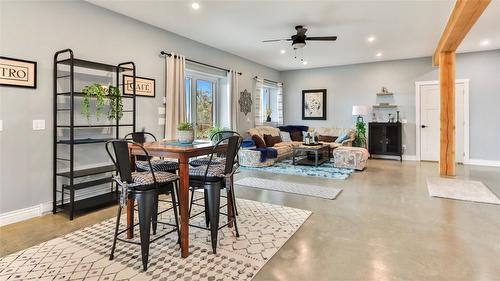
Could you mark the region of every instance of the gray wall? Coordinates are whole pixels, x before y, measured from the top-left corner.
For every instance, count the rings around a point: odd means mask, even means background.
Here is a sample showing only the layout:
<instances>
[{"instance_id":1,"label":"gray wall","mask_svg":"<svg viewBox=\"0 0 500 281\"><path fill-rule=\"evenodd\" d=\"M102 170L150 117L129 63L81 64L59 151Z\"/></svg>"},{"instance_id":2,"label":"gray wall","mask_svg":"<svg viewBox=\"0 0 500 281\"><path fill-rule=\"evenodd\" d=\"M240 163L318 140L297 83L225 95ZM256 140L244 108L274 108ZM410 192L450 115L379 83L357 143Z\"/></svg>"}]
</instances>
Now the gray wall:
<instances>
[{"instance_id":1,"label":"gray wall","mask_svg":"<svg viewBox=\"0 0 500 281\"><path fill-rule=\"evenodd\" d=\"M159 50L174 51L185 55L189 58L228 68L234 68L244 73L240 80L240 90L246 89L252 93L253 77L258 75L275 81L279 79L279 72L236 56L100 8L86 2L62 1L38 1L34 2L14 1L0 1L0 55L16 58L38 61L38 86L36 90L28 89L0 87L0 120L3 120L4 129L0 134L0 213L32 206L51 201L52 165L52 106L53 98L52 89L53 53L61 49L72 48L76 57L115 64L125 61L134 61L137 66L137 75L156 79L156 99L146 98L138 98L137 120L139 129L143 127L159 136L163 131L162 126L158 125L158 107L162 106L162 96L164 96L164 60L159 57ZM32 131L32 123L34 119L46 119L46 131ZM249 114L247 120L242 114L240 127L243 131L253 125L253 115Z\"/></svg>"},{"instance_id":2,"label":"gray wall","mask_svg":"<svg viewBox=\"0 0 500 281\"><path fill-rule=\"evenodd\" d=\"M333 126L338 127L354 127L355 117L351 116L352 105L373 105L377 102L375 93L380 90L381 86L386 86L390 91L395 93L394 102L400 106L401 117L407 119L408 123L404 124L403 143L407 145L406 155L415 155L415 137L416 133L415 122L415 81L438 80L438 69L431 66L431 58L422 58L332 67L281 72L281 78L284 83L284 114L285 124L302 124L319 127ZM500 112L497 108L500 104L500 50L462 54L457 55L457 79L470 79L470 159L500 160L500 147L497 142L500 134ZM301 102L302 90L327 88L327 121L301 121ZM371 116L367 116L367 121L371 120Z\"/></svg>"}]
</instances>

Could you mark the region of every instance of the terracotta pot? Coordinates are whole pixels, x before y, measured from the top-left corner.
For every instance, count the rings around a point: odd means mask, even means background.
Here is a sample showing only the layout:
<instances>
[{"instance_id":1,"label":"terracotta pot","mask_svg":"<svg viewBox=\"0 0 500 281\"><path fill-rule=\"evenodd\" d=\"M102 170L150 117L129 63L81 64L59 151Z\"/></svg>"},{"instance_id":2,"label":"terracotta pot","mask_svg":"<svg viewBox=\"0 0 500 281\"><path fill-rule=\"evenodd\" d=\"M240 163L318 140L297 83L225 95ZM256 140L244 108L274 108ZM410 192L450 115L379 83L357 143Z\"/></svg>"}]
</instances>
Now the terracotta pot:
<instances>
[{"instance_id":1,"label":"terracotta pot","mask_svg":"<svg viewBox=\"0 0 500 281\"><path fill-rule=\"evenodd\" d=\"M179 131L178 129L177 134L177 138L179 143L187 144L191 144L194 140L194 132L193 130L183 131Z\"/></svg>"}]
</instances>

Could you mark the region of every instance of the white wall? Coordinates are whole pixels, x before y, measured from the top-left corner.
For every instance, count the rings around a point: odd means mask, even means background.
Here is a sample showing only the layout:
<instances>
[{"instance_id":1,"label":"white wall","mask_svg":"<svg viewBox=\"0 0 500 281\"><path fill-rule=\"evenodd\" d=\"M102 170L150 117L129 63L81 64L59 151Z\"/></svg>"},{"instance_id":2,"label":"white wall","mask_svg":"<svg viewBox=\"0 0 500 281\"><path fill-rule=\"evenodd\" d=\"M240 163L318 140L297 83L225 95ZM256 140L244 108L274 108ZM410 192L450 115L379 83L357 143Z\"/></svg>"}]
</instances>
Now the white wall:
<instances>
[{"instance_id":1,"label":"white wall","mask_svg":"<svg viewBox=\"0 0 500 281\"><path fill-rule=\"evenodd\" d=\"M163 133L162 126L158 125L158 107L162 106L162 96L164 96L164 60L159 57L160 50L179 52L192 59L227 68L233 68L241 71L240 90L246 89L252 93L253 79L256 75L274 80L279 79L279 72L239 57L120 15L85 2L75 1L0 1L0 56L38 61L38 86L36 90L18 88L0 87L0 120L3 120L3 130L0 134L0 213L38 205L52 200L52 120L53 84L52 86L53 56L56 51L67 48L73 49L75 56L79 58L114 64L126 61L135 61L138 70L137 75L156 79L156 99L146 98L138 98L137 129L144 127L159 136ZM32 123L34 119L45 119L47 128L43 131L32 131ZM248 121L242 113L240 127L243 131L253 125L253 115L248 114Z\"/></svg>"},{"instance_id":2,"label":"white wall","mask_svg":"<svg viewBox=\"0 0 500 281\"><path fill-rule=\"evenodd\" d=\"M415 81L438 80L438 69L431 66L431 57L423 58L371 63L282 72L281 78L284 83L284 112L285 124L301 124L320 127L334 126L339 127L354 127L356 117L351 116L352 105L371 105L376 104L376 94L382 86L386 86L389 90L395 94L394 101L398 105L401 112L401 118L407 119L408 123L403 125L403 142L407 148L405 154L412 156L415 152ZM457 55L457 64L456 79L470 79L470 159L500 161L500 147L497 142L500 135L500 112L497 108L500 104L500 50L462 54ZM301 121L302 90L327 88L327 121ZM364 120L371 121L371 115Z\"/></svg>"}]
</instances>

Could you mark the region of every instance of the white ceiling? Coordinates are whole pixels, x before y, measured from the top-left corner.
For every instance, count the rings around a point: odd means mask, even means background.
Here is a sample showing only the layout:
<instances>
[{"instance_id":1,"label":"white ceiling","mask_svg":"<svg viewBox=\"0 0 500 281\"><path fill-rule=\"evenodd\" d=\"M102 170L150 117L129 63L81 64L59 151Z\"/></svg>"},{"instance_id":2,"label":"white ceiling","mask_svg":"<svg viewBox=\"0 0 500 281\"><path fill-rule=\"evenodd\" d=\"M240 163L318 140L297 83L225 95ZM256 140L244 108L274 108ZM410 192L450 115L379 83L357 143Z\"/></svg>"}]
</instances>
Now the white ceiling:
<instances>
[{"instance_id":1,"label":"white ceiling","mask_svg":"<svg viewBox=\"0 0 500 281\"><path fill-rule=\"evenodd\" d=\"M117 1L87 0L94 4L203 43L279 70L299 69L419 57L432 55L454 5L454 1L264 1L198 1L201 7L198 11L191 8L192 1ZM500 0L494 0L483 15L461 46L459 51L464 52L492 49L500 49ZM303 65L295 57L289 42L265 43L260 42L267 39L287 38L294 33L294 25L305 25L308 29L307 36L319 36L338 35L338 42L309 42L303 50L303 57L309 64ZM481 46L479 42L486 39L491 43L487 46ZM368 36L375 36L376 40L372 44L367 41ZM286 49L286 54L280 54L280 49ZM380 58L376 57L377 52L383 53Z\"/></svg>"}]
</instances>

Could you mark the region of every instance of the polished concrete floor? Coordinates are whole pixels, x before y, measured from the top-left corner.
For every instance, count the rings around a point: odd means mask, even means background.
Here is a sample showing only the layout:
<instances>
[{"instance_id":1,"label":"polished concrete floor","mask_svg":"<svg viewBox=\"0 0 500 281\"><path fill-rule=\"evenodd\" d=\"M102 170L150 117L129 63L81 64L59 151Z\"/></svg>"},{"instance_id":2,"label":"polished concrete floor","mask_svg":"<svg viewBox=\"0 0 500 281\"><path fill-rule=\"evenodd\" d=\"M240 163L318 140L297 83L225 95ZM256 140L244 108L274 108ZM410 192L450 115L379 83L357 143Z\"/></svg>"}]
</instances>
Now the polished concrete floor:
<instances>
[{"instance_id":1,"label":"polished concrete floor","mask_svg":"<svg viewBox=\"0 0 500 281\"><path fill-rule=\"evenodd\" d=\"M242 172L238 177L253 176L280 180L339 187L344 190L336 200L329 200L244 187L237 187L237 197L310 210L314 213L296 233L259 273L254 280L479 280L500 280L500 205L493 205L428 197L425 181L427 177L438 176L436 163L370 160L368 170L357 172L344 181L285 175L270 174L262 172ZM70 222L62 215L49 215L0 228L0 256L5 255L95 223L115 215L115 208L110 208L81 216ZM481 180L496 194L500 196L500 169L490 167L458 166L458 178Z\"/></svg>"}]
</instances>

